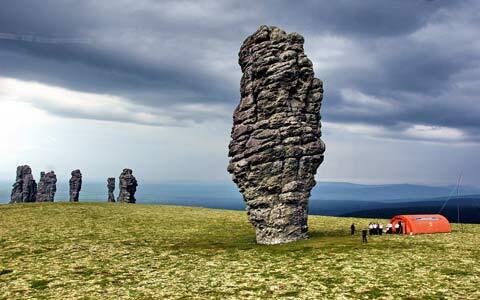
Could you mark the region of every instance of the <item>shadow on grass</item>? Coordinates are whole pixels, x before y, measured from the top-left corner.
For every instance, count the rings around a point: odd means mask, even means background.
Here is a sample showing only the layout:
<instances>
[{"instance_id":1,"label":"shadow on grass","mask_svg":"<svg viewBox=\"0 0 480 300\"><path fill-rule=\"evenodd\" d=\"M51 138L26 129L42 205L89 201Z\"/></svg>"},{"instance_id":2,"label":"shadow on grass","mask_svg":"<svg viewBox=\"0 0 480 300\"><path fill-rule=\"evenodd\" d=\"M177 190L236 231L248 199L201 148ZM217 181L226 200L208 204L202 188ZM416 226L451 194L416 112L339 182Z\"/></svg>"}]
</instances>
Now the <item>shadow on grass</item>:
<instances>
[{"instance_id":1,"label":"shadow on grass","mask_svg":"<svg viewBox=\"0 0 480 300\"><path fill-rule=\"evenodd\" d=\"M0 272L0 276L3 275L8 274L13 272L13 270L7 269L1 269Z\"/></svg>"},{"instance_id":2,"label":"shadow on grass","mask_svg":"<svg viewBox=\"0 0 480 300\"><path fill-rule=\"evenodd\" d=\"M199 239L195 238L188 238L179 242L164 247L183 252L198 251L209 251L216 250L220 251L237 250L251 250L276 253L277 252L309 252L319 248L324 248L326 245L338 247L345 246L350 249L353 244L361 244L361 236L358 240L351 237L343 231L336 230L332 231L313 231L309 233L309 239L284 244L272 245L261 245L256 243L255 237L254 233L246 235L219 236Z\"/></svg>"},{"instance_id":3,"label":"shadow on grass","mask_svg":"<svg viewBox=\"0 0 480 300\"><path fill-rule=\"evenodd\" d=\"M30 282L30 286L32 289L43 290L48 288L48 283L51 281L49 280L33 280Z\"/></svg>"},{"instance_id":4,"label":"shadow on grass","mask_svg":"<svg viewBox=\"0 0 480 300\"><path fill-rule=\"evenodd\" d=\"M261 245L256 243L254 233L228 236L219 236L200 239L194 238L188 238L180 242L174 243L163 247L162 251L166 248L179 253L191 253L211 255L217 251L255 251L259 253L281 254L282 253L299 253L306 254L317 251L335 251L344 252L357 251L361 248L375 250L395 249L404 250L414 247L427 247L430 249L440 250L445 247L433 241L429 240L419 241L407 236L399 238L385 235L381 236L369 236L367 245L362 243L362 237L359 235L352 236L348 233L344 231L338 230L320 231L316 230L309 232L309 239L284 244L272 245Z\"/></svg>"}]
</instances>

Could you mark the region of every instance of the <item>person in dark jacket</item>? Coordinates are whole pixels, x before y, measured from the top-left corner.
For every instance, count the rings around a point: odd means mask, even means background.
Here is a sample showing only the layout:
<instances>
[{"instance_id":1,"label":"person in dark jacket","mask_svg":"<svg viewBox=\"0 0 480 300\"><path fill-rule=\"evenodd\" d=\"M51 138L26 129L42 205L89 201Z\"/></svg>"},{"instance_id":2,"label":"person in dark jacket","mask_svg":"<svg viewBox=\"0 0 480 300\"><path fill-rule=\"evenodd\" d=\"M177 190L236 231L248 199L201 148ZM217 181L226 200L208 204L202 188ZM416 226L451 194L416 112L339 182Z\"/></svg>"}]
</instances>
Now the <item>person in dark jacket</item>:
<instances>
[{"instance_id":1,"label":"person in dark jacket","mask_svg":"<svg viewBox=\"0 0 480 300\"><path fill-rule=\"evenodd\" d=\"M355 225L353 222L350 227L351 231L351 232L352 237L355 233Z\"/></svg>"},{"instance_id":2,"label":"person in dark jacket","mask_svg":"<svg viewBox=\"0 0 480 300\"><path fill-rule=\"evenodd\" d=\"M400 220L396 225L395 223L395 232L396 234L400 234L402 229L402 224Z\"/></svg>"},{"instance_id":3,"label":"person in dark jacket","mask_svg":"<svg viewBox=\"0 0 480 300\"><path fill-rule=\"evenodd\" d=\"M363 229L362 232L362 243L366 243L368 242L367 239L367 231L368 233L367 229Z\"/></svg>"}]
</instances>

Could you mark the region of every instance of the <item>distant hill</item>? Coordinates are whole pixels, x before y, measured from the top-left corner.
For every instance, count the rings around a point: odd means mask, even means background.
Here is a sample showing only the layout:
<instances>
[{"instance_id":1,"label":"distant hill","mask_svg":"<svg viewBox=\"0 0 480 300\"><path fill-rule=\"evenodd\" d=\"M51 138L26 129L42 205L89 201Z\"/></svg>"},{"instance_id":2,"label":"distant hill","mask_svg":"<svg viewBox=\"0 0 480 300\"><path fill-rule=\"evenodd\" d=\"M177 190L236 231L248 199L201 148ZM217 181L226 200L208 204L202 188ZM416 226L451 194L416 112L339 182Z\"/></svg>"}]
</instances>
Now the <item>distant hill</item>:
<instances>
[{"instance_id":1,"label":"distant hill","mask_svg":"<svg viewBox=\"0 0 480 300\"><path fill-rule=\"evenodd\" d=\"M309 214L334 216L347 215L354 213L359 216L370 216L375 217L379 215L390 217L395 211L405 211L405 208L418 207L431 207L433 211L440 208L446 198L457 190L455 186L432 186L404 184L369 185L340 182L319 182L312 191L309 208ZM140 183L137 193L138 203L168 204L239 210L244 210L245 206L242 197L237 188L232 182L208 183L190 182L168 183ZM83 186L79 201L96 201L101 202L106 201L107 197L106 183L100 182L90 182L86 181ZM8 203L10 196L11 182L0 182L0 203ZM64 201L68 199L68 182L58 182L56 201ZM471 194L480 196L480 188L461 186L459 191L461 195ZM476 220L472 214L471 222L480 223L480 215ZM460 203L462 209L467 203ZM477 200L479 196L470 196ZM115 194L119 193L117 188ZM455 203L449 200L450 204ZM388 209L398 209L393 211Z\"/></svg>"},{"instance_id":2,"label":"distant hill","mask_svg":"<svg viewBox=\"0 0 480 300\"><path fill-rule=\"evenodd\" d=\"M456 193L455 186L435 186L403 184L368 185L343 182L318 182L312 191L311 200L334 201L338 200L347 201L362 201L387 202L398 201L403 202L449 196L452 192ZM228 203L232 206L243 206L242 197L237 188L232 182L205 183L199 182L155 183L140 183L137 193L140 202L149 203L161 203L173 201L187 201L196 202L214 198L216 202ZM81 198L93 200L100 200L107 197L106 182L92 182L84 181ZM7 202L10 194L12 182L0 181L0 203ZM57 199L68 199L68 182L60 181L57 187ZM480 187L461 186L459 191L461 195L480 194Z\"/></svg>"},{"instance_id":3,"label":"distant hill","mask_svg":"<svg viewBox=\"0 0 480 300\"><path fill-rule=\"evenodd\" d=\"M453 197L446 202L447 199L443 198L432 199L429 201L405 202L387 203L369 203L369 208L359 207L359 209L351 212L340 214L340 216L351 217L380 218L390 218L395 215L402 214L435 214L440 213L449 219L450 222L458 222L457 206L459 213L461 223L480 223L480 195L469 195L471 196Z\"/></svg>"},{"instance_id":4,"label":"distant hill","mask_svg":"<svg viewBox=\"0 0 480 300\"><path fill-rule=\"evenodd\" d=\"M423 199L428 199L438 197L448 196L453 193L456 193L456 186L434 186L407 184L368 185L337 182L319 182L316 187L312 190L312 199L330 200L381 201L415 201ZM480 194L480 188L467 186L460 186L459 191L460 195Z\"/></svg>"}]
</instances>

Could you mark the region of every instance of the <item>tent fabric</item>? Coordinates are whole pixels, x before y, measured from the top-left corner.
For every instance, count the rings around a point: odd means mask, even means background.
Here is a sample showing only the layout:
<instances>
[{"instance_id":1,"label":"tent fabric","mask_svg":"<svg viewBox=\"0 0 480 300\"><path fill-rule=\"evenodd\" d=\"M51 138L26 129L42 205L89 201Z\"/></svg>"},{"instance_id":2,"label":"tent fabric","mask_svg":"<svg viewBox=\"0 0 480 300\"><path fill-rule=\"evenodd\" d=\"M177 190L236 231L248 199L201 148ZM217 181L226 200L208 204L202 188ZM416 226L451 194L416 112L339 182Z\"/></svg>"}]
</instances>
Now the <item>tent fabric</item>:
<instances>
[{"instance_id":1,"label":"tent fabric","mask_svg":"<svg viewBox=\"0 0 480 300\"><path fill-rule=\"evenodd\" d=\"M394 228L397 223L401 222L404 234L417 234L440 233L451 233L451 227L449 222L443 215L437 214L426 214L424 215L398 215L393 217L390 222Z\"/></svg>"}]
</instances>

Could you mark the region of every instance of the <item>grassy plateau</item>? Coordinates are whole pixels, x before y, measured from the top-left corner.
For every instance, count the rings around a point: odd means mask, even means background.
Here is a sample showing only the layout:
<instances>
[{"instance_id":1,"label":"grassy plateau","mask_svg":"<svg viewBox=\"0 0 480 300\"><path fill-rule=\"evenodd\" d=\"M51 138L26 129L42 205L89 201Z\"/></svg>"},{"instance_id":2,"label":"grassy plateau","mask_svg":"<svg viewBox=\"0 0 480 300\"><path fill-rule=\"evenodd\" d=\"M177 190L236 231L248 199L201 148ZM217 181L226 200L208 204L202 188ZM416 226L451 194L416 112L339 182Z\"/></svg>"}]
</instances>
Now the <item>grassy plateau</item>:
<instances>
[{"instance_id":1,"label":"grassy plateau","mask_svg":"<svg viewBox=\"0 0 480 300\"><path fill-rule=\"evenodd\" d=\"M255 244L253 227L248 223L246 212L157 205L123 205L103 203L38 203L38 204L0 205L0 299L238 299L279 298L294 299L480 299L480 225L453 225L454 233L411 236L369 236L369 244L362 244L361 235L350 236L349 227L353 221L359 229L373 220L314 216L309 217L310 239L289 244L269 246Z\"/></svg>"}]
</instances>

